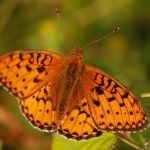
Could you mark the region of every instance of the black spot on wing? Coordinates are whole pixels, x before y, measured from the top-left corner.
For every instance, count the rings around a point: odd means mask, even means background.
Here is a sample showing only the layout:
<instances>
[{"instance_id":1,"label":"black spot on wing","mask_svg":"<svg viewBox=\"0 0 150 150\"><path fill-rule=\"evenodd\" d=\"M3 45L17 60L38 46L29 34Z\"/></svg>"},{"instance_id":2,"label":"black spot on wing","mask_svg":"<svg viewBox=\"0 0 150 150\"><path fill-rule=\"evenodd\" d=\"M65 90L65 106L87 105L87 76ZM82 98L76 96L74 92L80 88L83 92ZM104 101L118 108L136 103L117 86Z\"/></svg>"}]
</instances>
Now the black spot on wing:
<instances>
[{"instance_id":1,"label":"black spot on wing","mask_svg":"<svg viewBox=\"0 0 150 150\"><path fill-rule=\"evenodd\" d=\"M19 63L16 65L18 69L21 68L20 63Z\"/></svg>"},{"instance_id":2,"label":"black spot on wing","mask_svg":"<svg viewBox=\"0 0 150 150\"><path fill-rule=\"evenodd\" d=\"M106 87L105 86L106 89L110 87L109 86L111 85L112 80L110 79L108 79L108 83Z\"/></svg>"},{"instance_id":3,"label":"black spot on wing","mask_svg":"<svg viewBox=\"0 0 150 150\"><path fill-rule=\"evenodd\" d=\"M87 102L84 102L82 105L83 107L87 105Z\"/></svg>"},{"instance_id":4,"label":"black spot on wing","mask_svg":"<svg viewBox=\"0 0 150 150\"><path fill-rule=\"evenodd\" d=\"M39 59L41 56L40 52L39 54L38 52L37 59L37 63L39 63Z\"/></svg>"},{"instance_id":5,"label":"black spot on wing","mask_svg":"<svg viewBox=\"0 0 150 150\"><path fill-rule=\"evenodd\" d=\"M115 97L111 97L107 98L108 102L111 102L115 100Z\"/></svg>"},{"instance_id":6,"label":"black spot on wing","mask_svg":"<svg viewBox=\"0 0 150 150\"><path fill-rule=\"evenodd\" d=\"M96 92L99 96L100 95L104 94L103 90L98 86L96 87L95 88Z\"/></svg>"},{"instance_id":7,"label":"black spot on wing","mask_svg":"<svg viewBox=\"0 0 150 150\"><path fill-rule=\"evenodd\" d=\"M48 92L46 88L44 88L44 94L47 95L48 95Z\"/></svg>"},{"instance_id":8,"label":"black spot on wing","mask_svg":"<svg viewBox=\"0 0 150 150\"><path fill-rule=\"evenodd\" d=\"M43 73L41 72L45 71L45 67L41 66L42 67L38 67L37 70L39 73Z\"/></svg>"},{"instance_id":9,"label":"black spot on wing","mask_svg":"<svg viewBox=\"0 0 150 150\"><path fill-rule=\"evenodd\" d=\"M98 73L95 74L94 82L96 80L98 75L100 74Z\"/></svg>"},{"instance_id":10,"label":"black spot on wing","mask_svg":"<svg viewBox=\"0 0 150 150\"><path fill-rule=\"evenodd\" d=\"M32 71L32 68L28 65L26 65L26 69L28 72Z\"/></svg>"},{"instance_id":11,"label":"black spot on wing","mask_svg":"<svg viewBox=\"0 0 150 150\"><path fill-rule=\"evenodd\" d=\"M45 60L46 62L47 57L46 53L44 57L41 61L41 64L44 64Z\"/></svg>"},{"instance_id":12,"label":"black spot on wing","mask_svg":"<svg viewBox=\"0 0 150 150\"><path fill-rule=\"evenodd\" d=\"M124 98L128 98L128 94L129 95L126 91L123 96L122 94L121 97Z\"/></svg>"},{"instance_id":13,"label":"black spot on wing","mask_svg":"<svg viewBox=\"0 0 150 150\"><path fill-rule=\"evenodd\" d=\"M93 100L93 102L96 106L100 106L100 101L98 100Z\"/></svg>"},{"instance_id":14,"label":"black spot on wing","mask_svg":"<svg viewBox=\"0 0 150 150\"><path fill-rule=\"evenodd\" d=\"M19 54L19 58L22 62L24 59L23 58L23 54L21 53Z\"/></svg>"},{"instance_id":15,"label":"black spot on wing","mask_svg":"<svg viewBox=\"0 0 150 150\"><path fill-rule=\"evenodd\" d=\"M102 75L101 81L102 82L97 85L101 86L104 86L104 75Z\"/></svg>"},{"instance_id":16,"label":"black spot on wing","mask_svg":"<svg viewBox=\"0 0 150 150\"><path fill-rule=\"evenodd\" d=\"M121 106L119 107L124 107L125 105L125 103L123 102L119 104Z\"/></svg>"},{"instance_id":17,"label":"black spot on wing","mask_svg":"<svg viewBox=\"0 0 150 150\"><path fill-rule=\"evenodd\" d=\"M43 80L37 79L39 78L34 78L33 82L36 83L38 83L42 81Z\"/></svg>"}]
</instances>

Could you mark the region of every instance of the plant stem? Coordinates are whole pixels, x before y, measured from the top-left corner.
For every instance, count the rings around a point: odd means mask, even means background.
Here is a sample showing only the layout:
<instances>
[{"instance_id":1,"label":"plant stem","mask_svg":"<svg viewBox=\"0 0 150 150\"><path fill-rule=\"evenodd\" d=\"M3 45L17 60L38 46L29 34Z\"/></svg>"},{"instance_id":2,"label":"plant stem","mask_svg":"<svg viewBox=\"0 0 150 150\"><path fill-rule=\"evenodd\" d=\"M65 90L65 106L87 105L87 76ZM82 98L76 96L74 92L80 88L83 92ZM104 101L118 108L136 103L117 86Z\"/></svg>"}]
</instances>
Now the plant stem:
<instances>
[{"instance_id":1,"label":"plant stem","mask_svg":"<svg viewBox=\"0 0 150 150\"><path fill-rule=\"evenodd\" d=\"M134 143L129 139L129 137L126 135L125 134L122 134L122 135L119 134L117 134L118 135L118 139L129 145L137 150L145 150ZM122 135L124 135L122 136ZM124 136L124 137L123 136Z\"/></svg>"}]
</instances>

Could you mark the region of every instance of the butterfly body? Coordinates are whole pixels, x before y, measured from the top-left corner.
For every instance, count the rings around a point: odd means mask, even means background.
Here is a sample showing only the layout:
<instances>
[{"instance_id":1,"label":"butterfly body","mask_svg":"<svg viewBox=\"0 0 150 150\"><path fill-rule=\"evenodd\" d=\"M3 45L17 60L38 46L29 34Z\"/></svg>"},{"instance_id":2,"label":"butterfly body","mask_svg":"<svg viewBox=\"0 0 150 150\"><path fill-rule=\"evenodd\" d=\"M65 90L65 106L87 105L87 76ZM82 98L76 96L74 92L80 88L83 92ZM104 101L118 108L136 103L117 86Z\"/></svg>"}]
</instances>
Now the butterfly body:
<instances>
[{"instance_id":1,"label":"butterfly body","mask_svg":"<svg viewBox=\"0 0 150 150\"><path fill-rule=\"evenodd\" d=\"M83 54L82 50L78 48L67 58L64 58L55 53L44 51L19 51L0 56L0 83L17 98L21 106L22 111L28 120L30 122L36 127L42 130L51 132L58 130L59 133L69 138L80 140L100 136L103 131L138 131L148 126L148 118L142 106L139 102L137 97L134 94L118 81L114 78L105 73L100 69L84 65L83 60Z\"/></svg>"},{"instance_id":2,"label":"butterfly body","mask_svg":"<svg viewBox=\"0 0 150 150\"><path fill-rule=\"evenodd\" d=\"M81 85L81 80L85 71L85 67L83 63L83 60L82 53L81 49L76 49L70 57L66 58L66 59L63 64L60 81L58 80L56 84L57 85L61 84L60 85L60 87L64 88L60 91L58 92L62 93L60 98L58 98L57 112L57 121L60 123L66 113L70 111L69 108L71 108L72 98L72 91L75 91L76 86L80 83ZM75 107L77 105L78 101L79 100L75 100L74 103ZM55 90L56 92L57 90L57 86ZM64 85L63 87L61 86ZM63 82L65 83L62 83Z\"/></svg>"}]
</instances>

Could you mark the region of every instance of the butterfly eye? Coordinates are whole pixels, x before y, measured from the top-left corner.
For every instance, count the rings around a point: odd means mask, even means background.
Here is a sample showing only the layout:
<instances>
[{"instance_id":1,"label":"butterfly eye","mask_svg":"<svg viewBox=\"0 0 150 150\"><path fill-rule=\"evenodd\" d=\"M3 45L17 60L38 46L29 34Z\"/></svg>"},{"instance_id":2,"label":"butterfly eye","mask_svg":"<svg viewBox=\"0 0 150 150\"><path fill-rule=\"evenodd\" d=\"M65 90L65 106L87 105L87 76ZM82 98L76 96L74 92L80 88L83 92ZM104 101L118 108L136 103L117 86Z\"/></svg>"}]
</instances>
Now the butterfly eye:
<instances>
[{"instance_id":1,"label":"butterfly eye","mask_svg":"<svg viewBox=\"0 0 150 150\"><path fill-rule=\"evenodd\" d=\"M77 54L73 53L72 55L71 53L71 57L76 58L77 62L79 60L81 60L83 59L83 55L79 54Z\"/></svg>"},{"instance_id":2,"label":"butterfly eye","mask_svg":"<svg viewBox=\"0 0 150 150\"><path fill-rule=\"evenodd\" d=\"M83 50L79 48L78 48L76 49L75 49L71 55L77 57L81 57L82 59L83 55Z\"/></svg>"}]
</instances>

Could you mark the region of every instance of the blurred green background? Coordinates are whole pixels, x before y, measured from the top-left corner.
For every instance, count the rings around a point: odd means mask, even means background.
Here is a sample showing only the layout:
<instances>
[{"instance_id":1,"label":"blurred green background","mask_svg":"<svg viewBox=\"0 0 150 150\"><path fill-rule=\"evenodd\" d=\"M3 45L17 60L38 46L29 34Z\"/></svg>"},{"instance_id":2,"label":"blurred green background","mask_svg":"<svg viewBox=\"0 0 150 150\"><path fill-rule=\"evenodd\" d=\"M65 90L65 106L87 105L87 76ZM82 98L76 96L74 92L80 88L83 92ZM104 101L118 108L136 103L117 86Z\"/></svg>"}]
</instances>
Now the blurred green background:
<instances>
[{"instance_id":1,"label":"blurred green background","mask_svg":"<svg viewBox=\"0 0 150 150\"><path fill-rule=\"evenodd\" d=\"M20 49L27 50L33 49L37 50L49 50L60 54L67 57L74 48L69 37L66 34L65 30L66 28L78 47L82 47L112 31L114 27L120 25L120 31L108 38L90 46L84 49L85 62L91 65L100 67L105 71L114 76L128 87L139 96L143 93L150 92L150 9L149 11L150 1L146 0L106 0L78 0L74 1L64 0L60 1L54 0L0 0L0 54L2 54ZM134 149L130 146L116 139L115 134L107 134L96 139L83 142L76 142L64 139L59 136L51 135L47 133L40 132L32 127L28 123L19 110L16 100L0 87L0 149L7 150L26 150L30 149L35 150L57 150L61 149L70 150L85 150L91 149L95 150L110 149L111 146L116 150L123 149L121 150ZM146 149L150 145L150 141L147 147L144 144L150 140L150 128L140 133L132 134L132 139L137 145ZM150 98L144 98L140 100L148 114L150 114ZM62 21L57 17L55 12L56 7L61 11Z\"/></svg>"}]
</instances>

